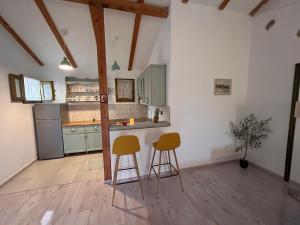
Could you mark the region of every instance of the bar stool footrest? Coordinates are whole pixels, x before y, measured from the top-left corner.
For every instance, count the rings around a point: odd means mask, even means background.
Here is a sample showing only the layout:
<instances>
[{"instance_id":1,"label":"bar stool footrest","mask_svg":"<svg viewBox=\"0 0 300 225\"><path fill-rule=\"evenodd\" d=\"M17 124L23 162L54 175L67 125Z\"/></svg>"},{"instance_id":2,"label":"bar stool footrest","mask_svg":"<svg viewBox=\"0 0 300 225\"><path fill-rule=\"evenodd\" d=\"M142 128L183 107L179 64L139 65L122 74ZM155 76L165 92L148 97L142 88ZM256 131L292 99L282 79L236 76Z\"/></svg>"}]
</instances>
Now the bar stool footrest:
<instances>
[{"instance_id":1,"label":"bar stool footrest","mask_svg":"<svg viewBox=\"0 0 300 225\"><path fill-rule=\"evenodd\" d=\"M168 178L169 177L178 176L179 174L177 170L172 164L167 162L168 163L162 163L161 166L167 165L171 166L176 173L174 174L167 175L163 176L160 176L160 179ZM156 164L152 166L151 169L152 171L153 169L154 173L158 179L158 175L154 168L154 167L158 167L159 165L160 164Z\"/></svg>"},{"instance_id":2,"label":"bar stool footrest","mask_svg":"<svg viewBox=\"0 0 300 225\"><path fill-rule=\"evenodd\" d=\"M138 180L133 180L127 181L116 183L116 185L120 185L132 183L138 182L140 180L136 179Z\"/></svg>"},{"instance_id":3,"label":"bar stool footrest","mask_svg":"<svg viewBox=\"0 0 300 225\"><path fill-rule=\"evenodd\" d=\"M136 167L129 167L127 168L122 168L118 169L118 171L131 170L136 169Z\"/></svg>"}]
</instances>

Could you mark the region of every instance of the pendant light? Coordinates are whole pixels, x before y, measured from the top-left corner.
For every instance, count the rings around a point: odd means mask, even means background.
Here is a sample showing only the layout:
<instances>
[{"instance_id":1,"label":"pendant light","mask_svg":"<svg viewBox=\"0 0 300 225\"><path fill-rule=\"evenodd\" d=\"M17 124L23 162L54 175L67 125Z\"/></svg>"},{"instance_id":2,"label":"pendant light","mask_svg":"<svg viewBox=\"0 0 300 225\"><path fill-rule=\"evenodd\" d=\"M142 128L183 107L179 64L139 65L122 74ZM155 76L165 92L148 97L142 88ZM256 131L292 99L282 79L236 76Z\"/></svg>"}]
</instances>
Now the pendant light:
<instances>
[{"instance_id":1,"label":"pendant light","mask_svg":"<svg viewBox=\"0 0 300 225\"><path fill-rule=\"evenodd\" d=\"M115 59L114 62L111 68L112 71L116 71L120 70L120 66L119 66L117 61L115 57ZM116 56L115 50L114 47L115 49L116 44L119 39L119 36L116 36L113 40L113 44L112 49L113 47L113 52Z\"/></svg>"},{"instance_id":2,"label":"pendant light","mask_svg":"<svg viewBox=\"0 0 300 225\"><path fill-rule=\"evenodd\" d=\"M120 70L120 66L118 64L116 60L115 60L113 65L112 66L111 70L114 71Z\"/></svg>"},{"instance_id":3,"label":"pendant light","mask_svg":"<svg viewBox=\"0 0 300 225\"><path fill-rule=\"evenodd\" d=\"M72 71L73 69L73 67L65 55L64 57L60 64L59 63L59 67L61 70L68 71ZM61 33L63 37L67 35L67 31L66 29L62 29L61 32ZM65 51L65 41L64 43L64 53Z\"/></svg>"},{"instance_id":4,"label":"pendant light","mask_svg":"<svg viewBox=\"0 0 300 225\"><path fill-rule=\"evenodd\" d=\"M59 68L65 71L72 71L73 69L73 67L67 58L68 57L64 57L59 66Z\"/></svg>"}]
</instances>

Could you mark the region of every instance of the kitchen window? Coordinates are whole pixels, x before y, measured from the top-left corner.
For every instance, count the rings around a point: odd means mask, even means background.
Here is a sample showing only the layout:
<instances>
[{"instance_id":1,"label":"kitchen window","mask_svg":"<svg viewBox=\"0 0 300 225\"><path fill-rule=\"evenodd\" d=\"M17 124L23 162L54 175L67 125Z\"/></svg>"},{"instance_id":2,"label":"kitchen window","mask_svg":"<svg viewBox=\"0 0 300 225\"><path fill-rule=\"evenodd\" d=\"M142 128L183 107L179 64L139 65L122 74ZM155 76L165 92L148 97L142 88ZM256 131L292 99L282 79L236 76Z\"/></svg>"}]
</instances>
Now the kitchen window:
<instances>
[{"instance_id":1,"label":"kitchen window","mask_svg":"<svg viewBox=\"0 0 300 225\"><path fill-rule=\"evenodd\" d=\"M9 74L9 81L11 97L11 101L14 102L18 102L29 103L36 102L51 101L55 100L55 96L54 83L53 81L40 81L36 79L28 77L21 75Z\"/></svg>"}]
</instances>

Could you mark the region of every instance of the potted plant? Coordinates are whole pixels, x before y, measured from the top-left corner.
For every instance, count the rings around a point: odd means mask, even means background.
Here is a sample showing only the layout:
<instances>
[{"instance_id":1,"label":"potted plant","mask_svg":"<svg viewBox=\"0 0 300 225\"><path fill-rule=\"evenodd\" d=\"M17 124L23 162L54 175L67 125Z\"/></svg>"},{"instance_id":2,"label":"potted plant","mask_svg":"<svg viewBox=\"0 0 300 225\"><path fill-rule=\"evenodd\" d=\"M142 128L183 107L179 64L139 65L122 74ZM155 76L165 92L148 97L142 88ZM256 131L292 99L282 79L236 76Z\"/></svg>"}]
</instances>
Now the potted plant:
<instances>
[{"instance_id":1,"label":"potted plant","mask_svg":"<svg viewBox=\"0 0 300 225\"><path fill-rule=\"evenodd\" d=\"M271 118L264 120L258 121L254 114L250 114L242 118L236 125L234 122L230 122L230 129L234 139L236 148L235 147L236 152L240 151L244 151L244 155L242 159L240 161L240 166L245 169L248 167L248 161L246 160L247 154L249 149L257 149L261 148L263 144L263 140L267 138L269 133L271 133L271 130L269 126L269 123L272 118Z\"/></svg>"},{"instance_id":2,"label":"potted plant","mask_svg":"<svg viewBox=\"0 0 300 225\"><path fill-rule=\"evenodd\" d=\"M155 113L153 118L153 122L156 123L160 122L159 121L159 114L161 113L160 108L156 108Z\"/></svg>"}]
</instances>

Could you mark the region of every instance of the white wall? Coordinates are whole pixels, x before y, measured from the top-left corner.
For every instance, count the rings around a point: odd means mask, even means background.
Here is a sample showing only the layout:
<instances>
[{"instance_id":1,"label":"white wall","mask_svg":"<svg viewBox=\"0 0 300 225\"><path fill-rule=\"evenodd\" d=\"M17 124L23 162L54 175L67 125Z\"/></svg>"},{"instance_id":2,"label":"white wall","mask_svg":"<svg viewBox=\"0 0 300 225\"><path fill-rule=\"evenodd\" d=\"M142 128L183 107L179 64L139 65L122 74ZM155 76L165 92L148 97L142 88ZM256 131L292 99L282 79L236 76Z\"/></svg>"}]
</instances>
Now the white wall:
<instances>
[{"instance_id":1,"label":"white wall","mask_svg":"<svg viewBox=\"0 0 300 225\"><path fill-rule=\"evenodd\" d=\"M38 73L39 69L31 58L27 56L23 49L16 45L3 29L0 29L0 47L1 51L0 58L0 135L0 185L13 176L29 164L36 159L36 152L32 112L32 105L27 105L10 102L10 94L8 82L8 74L10 73L21 74L19 73L27 74L33 72Z\"/></svg>"},{"instance_id":2,"label":"white wall","mask_svg":"<svg viewBox=\"0 0 300 225\"><path fill-rule=\"evenodd\" d=\"M183 167L187 167L233 159L240 156L234 153L231 145L232 141L229 135L229 121L235 120L241 108L245 106L246 102L251 32L251 19L247 15L228 11L220 12L215 8L192 3L183 4L178 0L173 0L170 10L170 19L163 24L149 63L166 63L168 67L168 96L167 100L170 107L171 127L163 130L168 131L178 131L182 138L182 147L178 154ZM215 78L226 78L233 79L233 96L214 96L213 85Z\"/></svg>"},{"instance_id":3,"label":"white wall","mask_svg":"<svg viewBox=\"0 0 300 225\"><path fill-rule=\"evenodd\" d=\"M248 111L253 112L260 118L272 117L272 128L273 132L269 139L267 140L263 149L253 152L249 155L249 159L254 163L280 175L284 175L284 166L287 142L291 99L295 66L296 63L300 63L300 39L295 36L299 28L300 14L299 15L300 6L299 1L297 4L277 10L265 12L255 17L253 27L251 47L251 59L249 72L248 93ZM294 159L292 173L292 178L300 183L300 168L299 164L300 156L300 127L298 122L297 131L295 135ZM275 19L276 23L270 31L265 31L265 26L271 19Z\"/></svg>"}]
</instances>

